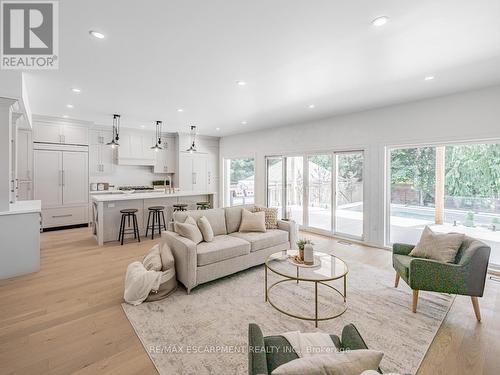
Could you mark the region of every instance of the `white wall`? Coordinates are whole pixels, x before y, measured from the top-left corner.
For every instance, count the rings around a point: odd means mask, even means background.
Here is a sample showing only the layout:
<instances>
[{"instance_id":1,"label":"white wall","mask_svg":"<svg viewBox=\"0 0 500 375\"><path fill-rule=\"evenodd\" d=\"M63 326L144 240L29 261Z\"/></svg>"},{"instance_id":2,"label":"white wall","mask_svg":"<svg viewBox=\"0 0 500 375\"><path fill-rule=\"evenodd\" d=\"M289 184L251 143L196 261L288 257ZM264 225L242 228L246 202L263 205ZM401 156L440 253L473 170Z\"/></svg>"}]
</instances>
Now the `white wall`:
<instances>
[{"instance_id":1,"label":"white wall","mask_svg":"<svg viewBox=\"0 0 500 375\"><path fill-rule=\"evenodd\" d=\"M256 203L265 204L265 155L353 149L365 149L365 241L375 245L384 245L385 193L385 147L393 145L442 143L476 140L500 139L500 85L490 88L377 109L346 115L332 117L324 120L301 124L292 125L223 137L220 142L220 159L252 156L256 158Z\"/></svg>"},{"instance_id":2,"label":"white wall","mask_svg":"<svg viewBox=\"0 0 500 375\"><path fill-rule=\"evenodd\" d=\"M101 174L97 176L90 175L89 178L90 183L108 182L116 188L120 186L128 185L141 186L139 185L151 186L153 180L161 180L166 178L166 174L153 174L153 167L147 166L136 166L116 165L115 163L113 172L107 175L103 175Z\"/></svg>"}]
</instances>

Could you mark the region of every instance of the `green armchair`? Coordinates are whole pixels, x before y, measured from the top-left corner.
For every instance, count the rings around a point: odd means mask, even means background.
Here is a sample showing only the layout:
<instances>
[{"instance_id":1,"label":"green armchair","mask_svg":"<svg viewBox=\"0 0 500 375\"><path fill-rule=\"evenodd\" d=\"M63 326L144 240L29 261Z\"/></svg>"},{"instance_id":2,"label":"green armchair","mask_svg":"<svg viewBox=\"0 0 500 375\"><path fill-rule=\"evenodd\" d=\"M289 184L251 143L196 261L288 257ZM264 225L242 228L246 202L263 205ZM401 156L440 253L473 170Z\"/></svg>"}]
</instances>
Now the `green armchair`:
<instances>
[{"instance_id":1,"label":"green armchair","mask_svg":"<svg viewBox=\"0 0 500 375\"><path fill-rule=\"evenodd\" d=\"M455 258L455 263L445 263L428 259L412 257L408 255L415 246L406 244L394 243L393 248L393 266L396 271L395 287L398 287L400 277L408 284L413 291L412 311L416 313L419 291L421 290L463 295L470 296L477 320L481 320L478 298L483 295L491 248L481 241L466 236Z\"/></svg>"},{"instance_id":2,"label":"green armchair","mask_svg":"<svg viewBox=\"0 0 500 375\"><path fill-rule=\"evenodd\" d=\"M248 371L249 375L266 375L270 374L278 367L295 359L299 358L287 340L282 336L270 336L264 337L260 328L257 324L251 323L249 326L249 348L248 352L249 358ZM335 335L330 335L335 346L339 349L350 350L369 349L357 329L353 324L348 324L343 328L341 339Z\"/></svg>"}]
</instances>

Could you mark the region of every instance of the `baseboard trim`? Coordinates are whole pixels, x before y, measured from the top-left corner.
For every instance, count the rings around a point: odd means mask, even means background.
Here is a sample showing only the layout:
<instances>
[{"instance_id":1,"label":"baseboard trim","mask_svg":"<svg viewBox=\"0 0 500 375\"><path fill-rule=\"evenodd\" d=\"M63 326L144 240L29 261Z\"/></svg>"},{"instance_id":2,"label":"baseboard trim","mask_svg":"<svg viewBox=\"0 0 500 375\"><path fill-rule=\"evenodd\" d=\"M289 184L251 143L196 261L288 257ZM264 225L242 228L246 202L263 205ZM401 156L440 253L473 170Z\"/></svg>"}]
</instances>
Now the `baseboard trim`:
<instances>
[{"instance_id":1,"label":"baseboard trim","mask_svg":"<svg viewBox=\"0 0 500 375\"><path fill-rule=\"evenodd\" d=\"M63 226L53 227L47 228L43 228L42 232L56 231L60 230L71 229L86 227L90 227L88 223L84 223L82 224L78 224Z\"/></svg>"}]
</instances>

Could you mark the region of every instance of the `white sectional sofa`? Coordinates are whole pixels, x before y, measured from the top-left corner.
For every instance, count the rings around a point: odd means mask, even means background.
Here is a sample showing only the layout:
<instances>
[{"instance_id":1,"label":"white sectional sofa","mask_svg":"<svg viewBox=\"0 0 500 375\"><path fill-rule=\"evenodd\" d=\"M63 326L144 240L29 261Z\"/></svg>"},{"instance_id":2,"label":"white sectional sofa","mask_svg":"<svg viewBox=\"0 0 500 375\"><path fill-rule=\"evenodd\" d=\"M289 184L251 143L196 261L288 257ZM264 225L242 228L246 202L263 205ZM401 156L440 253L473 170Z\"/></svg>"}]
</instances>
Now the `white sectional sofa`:
<instances>
[{"instance_id":1,"label":"white sectional sofa","mask_svg":"<svg viewBox=\"0 0 500 375\"><path fill-rule=\"evenodd\" d=\"M263 263L270 254L291 248L291 244L296 244L296 230L294 222L278 220L278 229L269 229L265 232L250 232L244 233L238 232L241 221L241 214L243 207L251 211L255 206L252 205L204 210L195 210L174 212L173 221L184 222L187 216L192 216L195 220L204 215L211 224L215 236L213 242L202 242L197 245L189 239L181 236L173 231L173 225L170 225L169 230L162 233L162 242L168 244L172 251L175 259L175 266L178 280L186 287L188 293L196 286Z\"/></svg>"}]
</instances>

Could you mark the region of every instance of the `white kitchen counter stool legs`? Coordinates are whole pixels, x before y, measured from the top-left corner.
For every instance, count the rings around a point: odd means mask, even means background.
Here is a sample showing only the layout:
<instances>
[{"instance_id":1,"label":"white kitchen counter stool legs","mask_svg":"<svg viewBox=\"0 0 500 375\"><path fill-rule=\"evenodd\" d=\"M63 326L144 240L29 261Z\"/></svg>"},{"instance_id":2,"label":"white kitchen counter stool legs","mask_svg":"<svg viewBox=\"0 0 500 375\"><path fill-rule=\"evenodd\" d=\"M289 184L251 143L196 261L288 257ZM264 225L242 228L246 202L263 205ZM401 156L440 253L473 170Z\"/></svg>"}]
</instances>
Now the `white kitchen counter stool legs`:
<instances>
[{"instance_id":1,"label":"white kitchen counter stool legs","mask_svg":"<svg viewBox=\"0 0 500 375\"><path fill-rule=\"evenodd\" d=\"M148 221L146 229L146 236L147 238L149 229L151 229L152 234L151 235L151 239L155 239L154 238L155 227L158 231L158 235L162 236L161 235L162 227L166 232L166 223L164 213L164 206L153 206L148 208L149 213L148 216ZM151 221L151 216L152 218L152 224Z\"/></svg>"},{"instance_id":2,"label":"white kitchen counter stool legs","mask_svg":"<svg viewBox=\"0 0 500 375\"><path fill-rule=\"evenodd\" d=\"M119 234L118 241L121 241L121 245L123 245L124 238L125 234L133 234L135 239L137 239L140 243L140 233L138 228L136 212L138 212L138 209L123 209L119 211L122 214L121 219ZM130 223L132 219L132 224Z\"/></svg>"}]
</instances>

